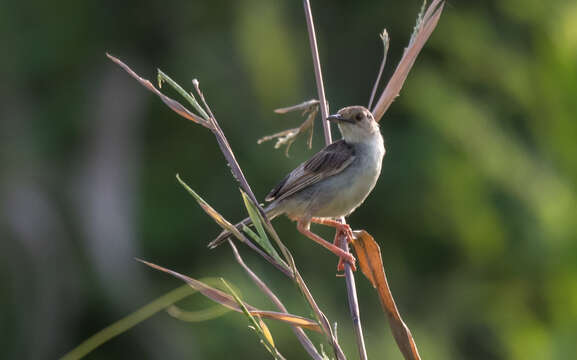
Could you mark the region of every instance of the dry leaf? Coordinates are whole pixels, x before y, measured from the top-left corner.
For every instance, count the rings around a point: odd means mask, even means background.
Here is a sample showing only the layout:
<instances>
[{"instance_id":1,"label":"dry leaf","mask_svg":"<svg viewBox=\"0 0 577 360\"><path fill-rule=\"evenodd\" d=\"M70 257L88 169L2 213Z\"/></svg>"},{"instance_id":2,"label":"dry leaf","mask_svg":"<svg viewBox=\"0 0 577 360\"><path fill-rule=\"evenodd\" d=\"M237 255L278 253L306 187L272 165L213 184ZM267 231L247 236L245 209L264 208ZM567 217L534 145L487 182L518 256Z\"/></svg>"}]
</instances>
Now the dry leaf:
<instances>
[{"instance_id":1,"label":"dry leaf","mask_svg":"<svg viewBox=\"0 0 577 360\"><path fill-rule=\"evenodd\" d=\"M402 319L391 293L385 274L379 245L369 233L364 230L354 232L355 238L352 243L358 258L361 269L363 273L369 280L377 290L382 307L387 315L392 332L397 343L405 359L409 360L420 360L418 350L409 329Z\"/></svg>"},{"instance_id":2,"label":"dry leaf","mask_svg":"<svg viewBox=\"0 0 577 360\"><path fill-rule=\"evenodd\" d=\"M270 331L270 330L266 324L262 319L260 316L255 316L258 322L263 334L269 343L274 347L275 345L274 340ZM254 315L252 312L251 314L254 316Z\"/></svg>"},{"instance_id":3,"label":"dry leaf","mask_svg":"<svg viewBox=\"0 0 577 360\"><path fill-rule=\"evenodd\" d=\"M382 269L383 267L379 245L374 240L370 234L363 230L359 231L354 231L355 237L352 243L359 262L360 267L362 272L368 280L372 283L373 287L377 287L375 271L377 269Z\"/></svg>"}]
</instances>

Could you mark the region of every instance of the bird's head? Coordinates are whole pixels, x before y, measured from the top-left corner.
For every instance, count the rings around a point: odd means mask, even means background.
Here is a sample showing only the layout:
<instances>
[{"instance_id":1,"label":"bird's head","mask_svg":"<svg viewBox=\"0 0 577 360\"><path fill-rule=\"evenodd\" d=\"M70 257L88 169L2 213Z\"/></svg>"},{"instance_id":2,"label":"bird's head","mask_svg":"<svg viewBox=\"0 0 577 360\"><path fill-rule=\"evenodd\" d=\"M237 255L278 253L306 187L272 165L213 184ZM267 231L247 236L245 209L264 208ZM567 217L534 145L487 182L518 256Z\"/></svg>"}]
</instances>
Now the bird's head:
<instances>
[{"instance_id":1,"label":"bird's head","mask_svg":"<svg viewBox=\"0 0 577 360\"><path fill-rule=\"evenodd\" d=\"M350 142L361 142L374 135L380 135L379 124L375 121L371 112L363 106L350 106L341 109L335 114L327 117L327 120L332 121L337 123L345 141Z\"/></svg>"}]
</instances>

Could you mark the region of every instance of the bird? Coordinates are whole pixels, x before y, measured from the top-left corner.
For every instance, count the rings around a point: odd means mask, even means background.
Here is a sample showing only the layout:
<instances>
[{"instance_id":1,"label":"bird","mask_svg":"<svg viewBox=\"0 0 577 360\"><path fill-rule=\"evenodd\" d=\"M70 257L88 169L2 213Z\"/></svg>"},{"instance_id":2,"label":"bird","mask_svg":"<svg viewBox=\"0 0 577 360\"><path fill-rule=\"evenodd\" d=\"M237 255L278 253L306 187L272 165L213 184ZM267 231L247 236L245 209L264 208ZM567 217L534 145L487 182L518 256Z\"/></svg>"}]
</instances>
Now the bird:
<instances>
[{"instance_id":1,"label":"bird","mask_svg":"<svg viewBox=\"0 0 577 360\"><path fill-rule=\"evenodd\" d=\"M348 216L362 204L374 188L381 173L382 161L386 152L379 125L375 120L371 111L362 106L349 106L341 109L335 114L327 116L327 120L337 124L342 136L341 140L336 141L325 147L293 170L269 192L265 199L269 204L263 209L270 221L283 213L290 219L296 222L298 231L310 239L324 247L339 257L338 271L344 270L343 261L348 263L356 270L354 255L339 247L340 234L344 234L348 242L353 241L353 234L350 226L334 219ZM333 244L309 230L312 222L336 228L336 232ZM207 245L210 249L215 248L230 237L231 233L225 230ZM235 225L239 229L252 223L249 217Z\"/></svg>"}]
</instances>

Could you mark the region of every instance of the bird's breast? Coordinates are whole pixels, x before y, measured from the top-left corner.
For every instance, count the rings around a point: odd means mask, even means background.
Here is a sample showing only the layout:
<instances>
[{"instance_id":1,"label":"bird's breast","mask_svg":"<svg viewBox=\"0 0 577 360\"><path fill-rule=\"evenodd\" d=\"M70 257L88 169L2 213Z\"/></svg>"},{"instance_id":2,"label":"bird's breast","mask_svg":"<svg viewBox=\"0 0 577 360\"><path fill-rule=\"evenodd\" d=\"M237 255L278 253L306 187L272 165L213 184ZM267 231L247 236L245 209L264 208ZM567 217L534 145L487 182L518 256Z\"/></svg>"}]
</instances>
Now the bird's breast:
<instances>
[{"instance_id":1,"label":"bird's breast","mask_svg":"<svg viewBox=\"0 0 577 360\"><path fill-rule=\"evenodd\" d=\"M319 198L319 202L317 207L312 215L318 217L336 217L345 216L351 213L363 202L373 189L377 181L381 171L381 166L384 153L384 148L382 145L382 139L379 133L379 138L373 143L355 145L355 161L341 173L326 180L323 193Z\"/></svg>"}]
</instances>

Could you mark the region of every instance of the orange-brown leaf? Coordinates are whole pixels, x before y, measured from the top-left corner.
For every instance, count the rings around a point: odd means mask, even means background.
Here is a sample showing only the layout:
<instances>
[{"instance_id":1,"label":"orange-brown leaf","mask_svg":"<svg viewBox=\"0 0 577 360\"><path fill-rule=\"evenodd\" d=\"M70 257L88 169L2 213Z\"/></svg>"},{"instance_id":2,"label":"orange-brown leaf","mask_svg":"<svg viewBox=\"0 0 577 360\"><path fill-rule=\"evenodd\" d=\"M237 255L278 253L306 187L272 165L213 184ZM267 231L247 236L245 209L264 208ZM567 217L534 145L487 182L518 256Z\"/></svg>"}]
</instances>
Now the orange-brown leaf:
<instances>
[{"instance_id":1,"label":"orange-brown leaf","mask_svg":"<svg viewBox=\"0 0 577 360\"><path fill-rule=\"evenodd\" d=\"M292 325L304 328L318 332L322 332L321 331L320 327L316 321L296 315L278 312L269 311L253 310L248 311L253 315L257 315L265 318L269 318L274 319L288 323Z\"/></svg>"},{"instance_id":2,"label":"orange-brown leaf","mask_svg":"<svg viewBox=\"0 0 577 360\"><path fill-rule=\"evenodd\" d=\"M376 279L378 271L383 268L380 250L379 246L370 234L364 230L355 232L355 238L352 243L353 246L358 259L361 270L367 279L372 283L373 287L377 287Z\"/></svg>"},{"instance_id":3,"label":"orange-brown leaf","mask_svg":"<svg viewBox=\"0 0 577 360\"><path fill-rule=\"evenodd\" d=\"M269 343L274 347L275 345L274 340L270 331L270 330L266 324L262 319L260 316L256 316L256 319L261 329L263 334Z\"/></svg>"},{"instance_id":4,"label":"orange-brown leaf","mask_svg":"<svg viewBox=\"0 0 577 360\"><path fill-rule=\"evenodd\" d=\"M405 359L409 360L420 360L420 356L412 335L409 329L402 319L391 293L385 274L381 255L380 248L372 236L364 230L359 231L355 231L355 238L352 243L358 258L361 269L363 273L369 280L377 290L381 304L388 318L391 329L395 339Z\"/></svg>"}]
</instances>

